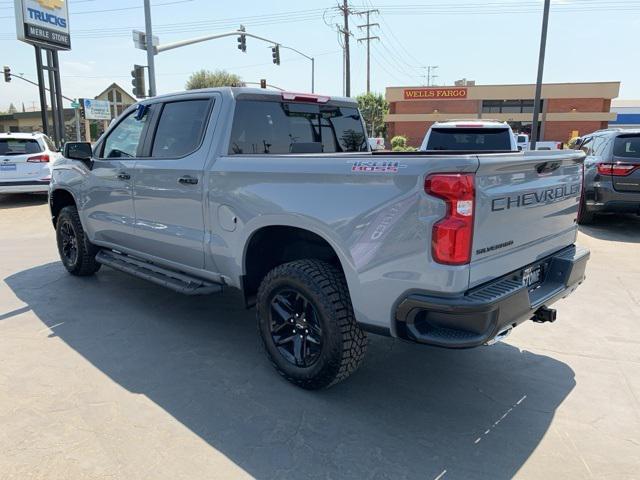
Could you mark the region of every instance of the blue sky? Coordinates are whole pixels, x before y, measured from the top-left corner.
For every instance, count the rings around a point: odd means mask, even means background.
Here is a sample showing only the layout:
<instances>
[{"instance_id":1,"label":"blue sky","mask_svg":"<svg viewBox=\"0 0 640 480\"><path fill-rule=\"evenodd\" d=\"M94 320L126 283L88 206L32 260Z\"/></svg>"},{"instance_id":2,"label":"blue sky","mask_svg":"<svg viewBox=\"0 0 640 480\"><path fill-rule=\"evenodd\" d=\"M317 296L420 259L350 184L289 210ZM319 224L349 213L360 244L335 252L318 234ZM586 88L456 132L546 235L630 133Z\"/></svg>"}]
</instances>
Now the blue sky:
<instances>
[{"instance_id":1,"label":"blue sky","mask_svg":"<svg viewBox=\"0 0 640 480\"><path fill-rule=\"evenodd\" d=\"M532 83L535 79L542 7L542 0L352 0L353 9L378 8L381 14L370 17L382 27L371 32L381 38L372 47L372 90L383 92L386 86L423 84L422 66L439 65L437 84L450 84L458 78L474 79L481 84L508 83ZM342 93L342 54L333 25L341 21L334 0L299 1L239 0L234 2L209 0L153 0L153 20L161 44L236 28L241 23L245 23L248 31L294 47L316 57L316 92L337 95ZM640 98L640 67L636 50L640 25L640 0L557 0L552 5L545 73L546 82L622 81L620 98ZM131 29L144 29L143 0L69 0L73 50L61 53L63 92L68 97L93 97L113 81L130 90L130 71L134 63L146 64L145 52L133 48ZM281 66L272 65L270 47L249 37L246 53L240 53L235 38L226 38L162 53L156 57L159 93L182 90L190 73L199 69L224 69L241 75L244 80L256 82L265 77L270 83L289 90L307 92L310 88L310 64L307 60L283 49ZM0 64L10 65L13 72L35 79L33 47L16 40L12 0L0 0ZM19 108L23 101L28 108L37 103L37 89L16 79L9 84L0 83L0 110L6 110L11 101ZM365 47L352 38L352 95L365 90ZM351 28L356 38L364 35L354 25L365 23L363 17L352 16Z\"/></svg>"}]
</instances>

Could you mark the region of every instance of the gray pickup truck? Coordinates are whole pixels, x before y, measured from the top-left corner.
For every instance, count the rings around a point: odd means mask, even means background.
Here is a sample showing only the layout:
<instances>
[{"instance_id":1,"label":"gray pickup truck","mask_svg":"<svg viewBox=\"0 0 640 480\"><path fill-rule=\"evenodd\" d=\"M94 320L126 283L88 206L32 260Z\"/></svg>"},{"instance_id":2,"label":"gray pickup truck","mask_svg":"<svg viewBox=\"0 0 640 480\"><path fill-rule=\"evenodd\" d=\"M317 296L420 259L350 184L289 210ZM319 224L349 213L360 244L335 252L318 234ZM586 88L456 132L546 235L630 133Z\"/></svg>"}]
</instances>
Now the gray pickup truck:
<instances>
[{"instance_id":1,"label":"gray pickup truck","mask_svg":"<svg viewBox=\"0 0 640 480\"><path fill-rule=\"evenodd\" d=\"M50 208L62 262L71 275L92 275L103 264L186 294L212 294L228 286L242 290L247 306L257 306L258 329L270 360L282 376L305 389L323 388L345 379L359 366L367 347L366 331L419 343L452 348L472 347L495 342L524 320L543 322L556 320L551 304L571 293L583 281L589 252L574 245L577 233L576 219L581 193L583 152L444 152L370 153L363 122L354 100L243 88L221 88L156 97L127 108L95 145L68 142L62 158L54 163L50 191Z\"/></svg>"}]
</instances>

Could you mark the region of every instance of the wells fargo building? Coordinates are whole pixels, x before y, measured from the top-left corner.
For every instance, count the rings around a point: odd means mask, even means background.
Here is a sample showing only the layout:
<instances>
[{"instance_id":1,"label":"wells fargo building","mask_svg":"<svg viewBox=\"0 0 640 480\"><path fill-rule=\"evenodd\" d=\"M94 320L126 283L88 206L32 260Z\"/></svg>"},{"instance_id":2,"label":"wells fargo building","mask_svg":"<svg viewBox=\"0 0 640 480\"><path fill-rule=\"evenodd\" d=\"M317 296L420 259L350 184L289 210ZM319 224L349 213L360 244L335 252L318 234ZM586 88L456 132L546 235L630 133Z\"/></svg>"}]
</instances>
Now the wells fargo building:
<instances>
[{"instance_id":1,"label":"wells fargo building","mask_svg":"<svg viewBox=\"0 0 640 480\"><path fill-rule=\"evenodd\" d=\"M535 85L477 85L446 87L387 87L385 96L391 108L385 119L388 127L388 138L398 135L408 136L410 146L419 146L427 130L433 122L454 119L476 119L483 118L509 122L515 131L530 133L532 120ZM608 126L608 122L616 120L616 114L610 112L611 100L619 95L620 82L598 82L594 83L574 83L544 84L542 91L542 109L539 118L541 140L566 141L575 134L582 135Z\"/></svg>"}]
</instances>

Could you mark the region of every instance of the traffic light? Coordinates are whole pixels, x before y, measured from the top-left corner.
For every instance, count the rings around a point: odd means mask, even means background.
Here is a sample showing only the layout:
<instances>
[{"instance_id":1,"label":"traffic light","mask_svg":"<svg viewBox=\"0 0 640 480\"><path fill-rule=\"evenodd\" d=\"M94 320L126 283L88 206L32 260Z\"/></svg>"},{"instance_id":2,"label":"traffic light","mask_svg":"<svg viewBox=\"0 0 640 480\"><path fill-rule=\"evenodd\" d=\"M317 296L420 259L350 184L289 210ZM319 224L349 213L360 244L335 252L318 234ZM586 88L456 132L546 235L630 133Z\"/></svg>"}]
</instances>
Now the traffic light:
<instances>
[{"instance_id":1,"label":"traffic light","mask_svg":"<svg viewBox=\"0 0 640 480\"><path fill-rule=\"evenodd\" d=\"M275 45L271 50L272 50L272 55L273 63L277 65L280 65L280 58L279 45Z\"/></svg>"},{"instance_id":2,"label":"traffic light","mask_svg":"<svg viewBox=\"0 0 640 480\"><path fill-rule=\"evenodd\" d=\"M267 83L266 79L261 79L260 82L260 88L265 89L267 88Z\"/></svg>"},{"instance_id":3,"label":"traffic light","mask_svg":"<svg viewBox=\"0 0 640 480\"><path fill-rule=\"evenodd\" d=\"M131 71L133 90L134 96L137 98L146 98L145 79L145 75L144 71L145 67L140 65L134 65L134 69Z\"/></svg>"},{"instance_id":4,"label":"traffic light","mask_svg":"<svg viewBox=\"0 0 640 480\"><path fill-rule=\"evenodd\" d=\"M238 47L242 52L246 53L246 35L240 34L237 39L238 43ZM245 28L242 24L239 29L239 31L245 32Z\"/></svg>"},{"instance_id":5,"label":"traffic light","mask_svg":"<svg viewBox=\"0 0 640 480\"><path fill-rule=\"evenodd\" d=\"M4 78L5 82L10 82L11 80L11 71L9 66L4 66L3 68Z\"/></svg>"}]
</instances>

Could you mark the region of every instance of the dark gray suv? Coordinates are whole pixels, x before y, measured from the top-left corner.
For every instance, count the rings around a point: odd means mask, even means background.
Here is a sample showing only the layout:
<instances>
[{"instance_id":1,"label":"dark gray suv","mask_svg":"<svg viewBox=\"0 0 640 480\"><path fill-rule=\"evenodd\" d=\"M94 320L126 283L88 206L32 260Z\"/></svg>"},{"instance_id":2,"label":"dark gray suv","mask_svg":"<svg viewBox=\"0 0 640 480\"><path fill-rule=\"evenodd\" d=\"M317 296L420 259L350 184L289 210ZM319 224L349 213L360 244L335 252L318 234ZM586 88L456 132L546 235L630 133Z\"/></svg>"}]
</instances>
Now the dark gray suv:
<instances>
[{"instance_id":1,"label":"dark gray suv","mask_svg":"<svg viewBox=\"0 0 640 480\"><path fill-rule=\"evenodd\" d=\"M640 214L640 129L627 130L621 129L608 129L595 132L582 138L579 146L587 155L584 164L584 186L578 221L582 224L594 222L594 216L599 213L633 213Z\"/></svg>"}]
</instances>

